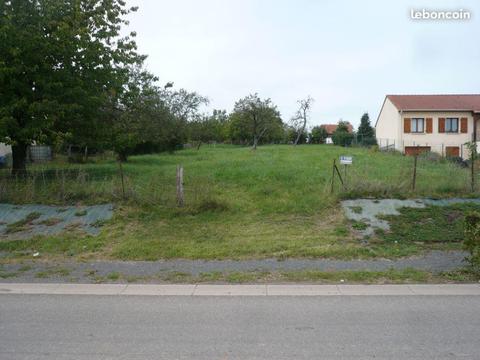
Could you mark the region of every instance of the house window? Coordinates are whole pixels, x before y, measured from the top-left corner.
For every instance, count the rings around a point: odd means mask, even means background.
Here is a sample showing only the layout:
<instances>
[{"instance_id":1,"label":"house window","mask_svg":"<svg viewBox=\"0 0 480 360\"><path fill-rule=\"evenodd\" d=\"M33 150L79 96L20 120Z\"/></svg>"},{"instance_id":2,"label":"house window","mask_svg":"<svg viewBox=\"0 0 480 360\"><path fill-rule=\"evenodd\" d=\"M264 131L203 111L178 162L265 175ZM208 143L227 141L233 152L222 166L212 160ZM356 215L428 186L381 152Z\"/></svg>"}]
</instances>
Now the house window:
<instances>
[{"instance_id":1,"label":"house window","mask_svg":"<svg viewBox=\"0 0 480 360\"><path fill-rule=\"evenodd\" d=\"M423 133L424 131L424 118L412 118L411 123L411 132L414 133Z\"/></svg>"},{"instance_id":2,"label":"house window","mask_svg":"<svg viewBox=\"0 0 480 360\"><path fill-rule=\"evenodd\" d=\"M450 133L458 133L458 125L459 119L457 118L446 118L445 121L445 132Z\"/></svg>"}]
</instances>

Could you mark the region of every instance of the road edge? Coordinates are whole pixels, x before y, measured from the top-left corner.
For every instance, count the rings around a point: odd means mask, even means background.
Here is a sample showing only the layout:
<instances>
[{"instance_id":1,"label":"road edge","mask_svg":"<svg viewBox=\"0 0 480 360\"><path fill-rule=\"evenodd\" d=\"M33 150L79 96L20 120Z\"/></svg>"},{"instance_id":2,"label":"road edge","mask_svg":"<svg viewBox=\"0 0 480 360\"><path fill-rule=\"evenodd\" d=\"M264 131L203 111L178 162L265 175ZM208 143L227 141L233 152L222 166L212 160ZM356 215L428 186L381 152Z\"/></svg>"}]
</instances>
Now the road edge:
<instances>
[{"instance_id":1,"label":"road edge","mask_svg":"<svg viewBox=\"0 0 480 360\"><path fill-rule=\"evenodd\" d=\"M78 295L98 295L139 296L395 296L436 295L467 295L480 296L480 284L475 283L469 284L419 284L377 285L319 285L297 284L266 284L244 285L190 284L85 284L59 283L0 283L0 295L21 294Z\"/></svg>"}]
</instances>

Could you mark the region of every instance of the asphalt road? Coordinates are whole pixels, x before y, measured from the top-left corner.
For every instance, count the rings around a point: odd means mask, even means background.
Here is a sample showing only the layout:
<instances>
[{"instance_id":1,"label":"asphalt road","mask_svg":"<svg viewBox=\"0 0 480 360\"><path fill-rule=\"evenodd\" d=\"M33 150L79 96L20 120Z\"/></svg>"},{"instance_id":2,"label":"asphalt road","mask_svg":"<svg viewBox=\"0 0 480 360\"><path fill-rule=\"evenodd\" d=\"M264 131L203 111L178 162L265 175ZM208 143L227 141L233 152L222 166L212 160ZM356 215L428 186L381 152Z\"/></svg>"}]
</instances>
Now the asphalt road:
<instances>
[{"instance_id":1,"label":"asphalt road","mask_svg":"<svg viewBox=\"0 0 480 360\"><path fill-rule=\"evenodd\" d=\"M71 295L10 295L0 295L0 359L209 359L457 359L480 359L480 296L371 296L265 297L113 296Z\"/></svg>"}]
</instances>

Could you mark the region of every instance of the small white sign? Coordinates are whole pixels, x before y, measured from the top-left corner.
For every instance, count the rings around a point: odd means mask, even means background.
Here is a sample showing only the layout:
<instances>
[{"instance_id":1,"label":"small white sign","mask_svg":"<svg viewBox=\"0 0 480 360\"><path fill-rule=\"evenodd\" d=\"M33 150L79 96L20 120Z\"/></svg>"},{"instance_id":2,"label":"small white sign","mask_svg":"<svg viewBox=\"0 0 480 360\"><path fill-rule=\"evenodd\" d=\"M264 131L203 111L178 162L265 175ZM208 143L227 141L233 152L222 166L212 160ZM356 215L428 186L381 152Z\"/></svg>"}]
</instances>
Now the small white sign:
<instances>
[{"instance_id":1,"label":"small white sign","mask_svg":"<svg viewBox=\"0 0 480 360\"><path fill-rule=\"evenodd\" d=\"M351 156L340 156L340 164L345 165L351 165L353 162L353 157Z\"/></svg>"}]
</instances>

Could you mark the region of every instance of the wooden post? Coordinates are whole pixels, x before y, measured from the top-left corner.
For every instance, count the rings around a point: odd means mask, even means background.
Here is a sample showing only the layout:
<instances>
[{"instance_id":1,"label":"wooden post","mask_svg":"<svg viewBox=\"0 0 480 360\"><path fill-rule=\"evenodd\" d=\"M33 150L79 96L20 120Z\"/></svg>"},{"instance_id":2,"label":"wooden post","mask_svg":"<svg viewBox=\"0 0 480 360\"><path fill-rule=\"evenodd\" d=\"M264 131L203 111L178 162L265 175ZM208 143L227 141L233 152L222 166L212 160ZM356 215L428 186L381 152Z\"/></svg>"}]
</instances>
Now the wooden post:
<instances>
[{"instance_id":1,"label":"wooden post","mask_svg":"<svg viewBox=\"0 0 480 360\"><path fill-rule=\"evenodd\" d=\"M120 159L119 162L119 170L121 179L122 191L122 196L125 201L126 198L125 189L124 178L124 174L122 165L122 161Z\"/></svg>"},{"instance_id":2,"label":"wooden post","mask_svg":"<svg viewBox=\"0 0 480 360\"><path fill-rule=\"evenodd\" d=\"M64 203L66 198L65 193L65 171L66 170L62 169L62 175L61 190L62 202Z\"/></svg>"},{"instance_id":3,"label":"wooden post","mask_svg":"<svg viewBox=\"0 0 480 360\"><path fill-rule=\"evenodd\" d=\"M176 182L176 186L177 204L180 208L184 206L184 201L183 180L183 168L181 165L177 165Z\"/></svg>"},{"instance_id":4,"label":"wooden post","mask_svg":"<svg viewBox=\"0 0 480 360\"><path fill-rule=\"evenodd\" d=\"M347 164L344 164L344 187L346 187L347 179Z\"/></svg>"},{"instance_id":5,"label":"wooden post","mask_svg":"<svg viewBox=\"0 0 480 360\"><path fill-rule=\"evenodd\" d=\"M331 193L333 193L334 189L334 181L335 173L336 161L334 158L333 163L332 170L331 187Z\"/></svg>"},{"instance_id":6,"label":"wooden post","mask_svg":"<svg viewBox=\"0 0 480 360\"><path fill-rule=\"evenodd\" d=\"M471 192L473 193L475 190L475 173L474 169L476 153L476 143L472 143L470 158L471 156Z\"/></svg>"},{"instance_id":7,"label":"wooden post","mask_svg":"<svg viewBox=\"0 0 480 360\"><path fill-rule=\"evenodd\" d=\"M414 166L413 173L412 186L412 190L415 191L416 181L416 177L417 163L418 153L415 153L414 158Z\"/></svg>"}]
</instances>

